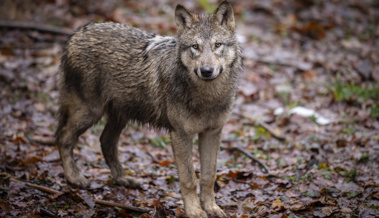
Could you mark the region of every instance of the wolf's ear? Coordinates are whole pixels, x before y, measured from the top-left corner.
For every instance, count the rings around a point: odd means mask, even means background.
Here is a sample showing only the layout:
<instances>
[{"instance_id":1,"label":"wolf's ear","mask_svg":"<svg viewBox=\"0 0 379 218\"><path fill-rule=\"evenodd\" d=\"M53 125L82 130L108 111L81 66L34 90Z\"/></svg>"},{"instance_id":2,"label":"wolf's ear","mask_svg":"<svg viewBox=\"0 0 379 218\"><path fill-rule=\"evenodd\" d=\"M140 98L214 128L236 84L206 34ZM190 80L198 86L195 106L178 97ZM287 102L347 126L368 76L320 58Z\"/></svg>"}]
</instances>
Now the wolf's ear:
<instances>
[{"instance_id":1,"label":"wolf's ear","mask_svg":"<svg viewBox=\"0 0 379 218\"><path fill-rule=\"evenodd\" d=\"M177 30L178 35L181 35L185 29L190 29L192 26L193 22L193 18L192 14L182 5L180 4L176 6L175 13L175 18L176 24L178 29Z\"/></svg>"},{"instance_id":2,"label":"wolf's ear","mask_svg":"<svg viewBox=\"0 0 379 218\"><path fill-rule=\"evenodd\" d=\"M234 14L233 10L229 2L227 1L222 1L214 13L214 15L216 19L220 24L221 25L227 27L229 30L234 31L235 27Z\"/></svg>"}]
</instances>

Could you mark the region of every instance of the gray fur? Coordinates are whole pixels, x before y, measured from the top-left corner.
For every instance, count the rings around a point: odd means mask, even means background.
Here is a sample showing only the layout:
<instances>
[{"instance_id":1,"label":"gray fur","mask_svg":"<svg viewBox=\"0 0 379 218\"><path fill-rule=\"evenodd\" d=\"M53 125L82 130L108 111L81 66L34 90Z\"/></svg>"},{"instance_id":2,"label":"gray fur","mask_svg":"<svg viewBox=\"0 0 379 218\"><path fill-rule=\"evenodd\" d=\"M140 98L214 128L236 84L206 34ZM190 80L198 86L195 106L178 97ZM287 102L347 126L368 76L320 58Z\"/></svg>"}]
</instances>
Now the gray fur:
<instances>
[{"instance_id":1,"label":"gray fur","mask_svg":"<svg viewBox=\"0 0 379 218\"><path fill-rule=\"evenodd\" d=\"M59 123L56 135L65 175L68 182L83 189L90 185L90 181L80 174L73 157L73 149L80 135L105 115L108 120L100 139L102 150L115 182L120 185L138 187L139 183L133 178L125 175L117 156L117 143L120 133L129 120L159 128L165 128L170 131L175 160L179 173L179 177L186 213L191 217L207 217L207 214L226 217L225 213L215 204L213 187L216 176L216 163L221 131L231 112L237 85L237 77L242 64L239 45L234 34L234 24L233 11L229 3L224 0L213 15L192 14L181 5L177 6L175 14L179 33L176 38L156 35L125 25L110 22L89 24L79 29L67 42L61 64ZM195 134L199 134L199 148L201 163L200 202L196 192L197 181L192 164L192 141Z\"/></svg>"}]
</instances>

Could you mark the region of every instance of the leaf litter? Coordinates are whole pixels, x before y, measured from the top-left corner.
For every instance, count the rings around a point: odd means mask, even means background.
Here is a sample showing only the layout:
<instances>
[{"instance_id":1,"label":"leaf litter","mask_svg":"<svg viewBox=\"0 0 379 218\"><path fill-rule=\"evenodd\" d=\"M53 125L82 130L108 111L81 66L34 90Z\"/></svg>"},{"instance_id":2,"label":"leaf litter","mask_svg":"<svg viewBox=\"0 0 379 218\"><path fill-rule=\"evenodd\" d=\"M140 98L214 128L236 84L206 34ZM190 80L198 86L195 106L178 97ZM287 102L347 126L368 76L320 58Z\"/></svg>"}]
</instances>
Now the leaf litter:
<instances>
[{"instance_id":1,"label":"leaf litter","mask_svg":"<svg viewBox=\"0 0 379 218\"><path fill-rule=\"evenodd\" d=\"M379 101L378 77L379 73L378 32L379 8L375 0L338 2L332 1L284 1L280 0L252 1L232 1L237 23L237 33L242 44L245 67L240 76L241 80L234 110L230 120L224 128L222 148L219 153L217 180L215 184L217 202L230 217L377 217L379 204ZM185 217L183 202L180 195L178 178L167 132L129 123L119 140L119 155L126 173L139 178L143 186L138 190L115 186L101 153L99 139L105 120L101 121L80 137L78 145L74 151L76 160L84 175L93 181L89 190L75 190L66 184L54 138L57 108L57 75L62 49L67 36L53 33L0 27L1 37L0 44L0 216L81 216L164 217ZM176 35L173 14L176 2L169 0L157 1L156 7L151 7L151 2L96 1L92 4L78 2L70 5L67 0L46 2L43 8L32 2L25 2L25 8L18 8L7 1L9 12L0 15L2 20L32 21L72 30L88 22L118 21L161 34ZM195 1L183 3L192 10L211 11L215 2ZM195 139L193 160L198 175L200 165ZM122 207L126 205L151 211L140 212ZM33 8L40 14L40 18L30 12ZM111 207L96 202L113 203ZM280 107L284 113L277 113ZM263 163L256 162L249 155Z\"/></svg>"}]
</instances>

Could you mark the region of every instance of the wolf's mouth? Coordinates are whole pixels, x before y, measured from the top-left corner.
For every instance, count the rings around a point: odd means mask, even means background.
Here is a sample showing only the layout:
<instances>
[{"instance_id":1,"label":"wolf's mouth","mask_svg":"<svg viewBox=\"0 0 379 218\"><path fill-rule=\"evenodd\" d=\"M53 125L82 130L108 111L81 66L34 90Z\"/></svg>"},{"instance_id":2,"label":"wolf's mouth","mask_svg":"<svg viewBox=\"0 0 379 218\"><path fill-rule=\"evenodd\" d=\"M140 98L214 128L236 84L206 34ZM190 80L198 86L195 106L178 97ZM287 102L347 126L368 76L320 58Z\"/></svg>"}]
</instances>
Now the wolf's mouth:
<instances>
[{"instance_id":1,"label":"wolf's mouth","mask_svg":"<svg viewBox=\"0 0 379 218\"><path fill-rule=\"evenodd\" d=\"M217 77L213 78L201 78L202 80L206 82L210 82L216 79Z\"/></svg>"}]
</instances>

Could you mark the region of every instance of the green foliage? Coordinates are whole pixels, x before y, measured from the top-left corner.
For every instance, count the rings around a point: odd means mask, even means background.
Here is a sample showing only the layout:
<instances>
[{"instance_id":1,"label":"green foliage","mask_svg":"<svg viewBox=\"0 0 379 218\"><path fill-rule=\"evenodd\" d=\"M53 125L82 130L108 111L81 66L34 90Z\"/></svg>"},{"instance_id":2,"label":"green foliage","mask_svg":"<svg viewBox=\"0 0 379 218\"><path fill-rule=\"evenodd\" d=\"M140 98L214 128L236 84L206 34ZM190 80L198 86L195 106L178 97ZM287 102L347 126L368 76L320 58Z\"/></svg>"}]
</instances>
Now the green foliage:
<instances>
[{"instance_id":1,"label":"green foliage","mask_svg":"<svg viewBox=\"0 0 379 218\"><path fill-rule=\"evenodd\" d=\"M357 99L357 100L361 99L366 100L370 99L377 100L379 99L379 86L375 85L374 87L374 85L370 87L365 87L351 83L345 83L338 79L337 79L331 86L330 88L335 98L338 102L353 100Z\"/></svg>"},{"instance_id":2,"label":"green foliage","mask_svg":"<svg viewBox=\"0 0 379 218\"><path fill-rule=\"evenodd\" d=\"M363 162L368 160L370 156L367 154L363 155L362 155L359 161Z\"/></svg>"},{"instance_id":3,"label":"green foliage","mask_svg":"<svg viewBox=\"0 0 379 218\"><path fill-rule=\"evenodd\" d=\"M299 177L295 176L297 175L287 176L281 177L281 179L286 179L290 180L293 184L300 184L309 183L313 181L313 175L311 174L304 174L306 175L302 175ZM312 195L310 194L308 195L306 196L308 196ZM304 193L303 194L304 196Z\"/></svg>"},{"instance_id":4,"label":"green foliage","mask_svg":"<svg viewBox=\"0 0 379 218\"><path fill-rule=\"evenodd\" d=\"M267 161L271 160L271 157L268 155L267 155L265 151L258 149L254 148L256 149L254 149L250 152L256 157L260 159L265 159ZM245 159L248 160L248 159L249 158Z\"/></svg>"},{"instance_id":5,"label":"green foliage","mask_svg":"<svg viewBox=\"0 0 379 218\"><path fill-rule=\"evenodd\" d=\"M300 183L307 183L312 182L313 178L313 175L309 174L305 174L307 175L302 175L299 180ZM313 197L309 195L311 194L307 195L311 197Z\"/></svg>"},{"instance_id":6,"label":"green foliage","mask_svg":"<svg viewBox=\"0 0 379 218\"><path fill-rule=\"evenodd\" d=\"M307 190L303 192L302 193L303 196L307 196L312 198L319 197L320 194L318 192L310 191L312 190Z\"/></svg>"},{"instance_id":7,"label":"green foliage","mask_svg":"<svg viewBox=\"0 0 379 218\"><path fill-rule=\"evenodd\" d=\"M237 171L241 169L242 167L243 169L243 165L238 163L236 163L238 162L234 160L233 162L227 163L226 164L227 167L231 170L235 170Z\"/></svg>"},{"instance_id":8,"label":"green foliage","mask_svg":"<svg viewBox=\"0 0 379 218\"><path fill-rule=\"evenodd\" d=\"M353 198L354 197L358 196L360 193L358 192L350 192L352 193L348 193L348 196Z\"/></svg>"},{"instance_id":9,"label":"green foliage","mask_svg":"<svg viewBox=\"0 0 379 218\"><path fill-rule=\"evenodd\" d=\"M209 4L210 3L206 0L198 0L199 4L209 13L213 13L215 11L216 7L216 6Z\"/></svg>"},{"instance_id":10,"label":"green foliage","mask_svg":"<svg viewBox=\"0 0 379 218\"><path fill-rule=\"evenodd\" d=\"M361 103L367 100L372 100L376 103L369 107L371 117L375 118L379 118L379 85L372 85L365 87L366 86L357 85L353 83L348 83L342 82L338 77L330 86L329 88L333 94L336 101L339 102L350 102Z\"/></svg>"},{"instance_id":11,"label":"green foliage","mask_svg":"<svg viewBox=\"0 0 379 218\"><path fill-rule=\"evenodd\" d=\"M331 171L324 171L324 174L323 175L325 179L330 180L331 180Z\"/></svg>"},{"instance_id":12,"label":"green foliage","mask_svg":"<svg viewBox=\"0 0 379 218\"><path fill-rule=\"evenodd\" d=\"M169 137L165 137L159 138L161 137L158 137L150 139L150 143L155 147L163 149L167 147L167 144L171 142Z\"/></svg>"},{"instance_id":13,"label":"green foliage","mask_svg":"<svg viewBox=\"0 0 379 218\"><path fill-rule=\"evenodd\" d=\"M375 118L379 118L379 102L375 102L377 103L375 104L370 108L371 110L371 117Z\"/></svg>"},{"instance_id":14,"label":"green foliage","mask_svg":"<svg viewBox=\"0 0 379 218\"><path fill-rule=\"evenodd\" d=\"M286 91L281 91L278 93L284 104L288 106L289 104L290 106L290 93Z\"/></svg>"},{"instance_id":15,"label":"green foliage","mask_svg":"<svg viewBox=\"0 0 379 218\"><path fill-rule=\"evenodd\" d=\"M96 135L100 135L103 130L105 127L105 125L107 121L104 115L98 122L98 123L91 128L91 133Z\"/></svg>"},{"instance_id":16,"label":"green foliage","mask_svg":"<svg viewBox=\"0 0 379 218\"><path fill-rule=\"evenodd\" d=\"M175 182L176 180L177 179L173 176L169 176L171 177L167 177L166 180L169 184L170 182L170 184Z\"/></svg>"},{"instance_id":17,"label":"green foliage","mask_svg":"<svg viewBox=\"0 0 379 218\"><path fill-rule=\"evenodd\" d=\"M283 167L287 166L287 162L283 159L279 159L278 158L277 163L279 166Z\"/></svg>"},{"instance_id":18,"label":"green foliage","mask_svg":"<svg viewBox=\"0 0 379 218\"><path fill-rule=\"evenodd\" d=\"M259 143L261 140L265 139L269 139L271 136L269 132L265 129L263 127L259 126L256 125L256 129L255 133L251 138L255 143Z\"/></svg>"},{"instance_id":19,"label":"green foliage","mask_svg":"<svg viewBox=\"0 0 379 218\"><path fill-rule=\"evenodd\" d=\"M279 199L283 202L284 202L289 198L284 195L280 196Z\"/></svg>"},{"instance_id":20,"label":"green foliage","mask_svg":"<svg viewBox=\"0 0 379 218\"><path fill-rule=\"evenodd\" d=\"M341 132L348 135L353 135L356 131L355 127L353 125L349 124L346 128L342 129Z\"/></svg>"},{"instance_id":21,"label":"green foliage","mask_svg":"<svg viewBox=\"0 0 379 218\"><path fill-rule=\"evenodd\" d=\"M313 123L318 124L317 122L317 118L314 114L309 117L309 118Z\"/></svg>"}]
</instances>

